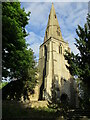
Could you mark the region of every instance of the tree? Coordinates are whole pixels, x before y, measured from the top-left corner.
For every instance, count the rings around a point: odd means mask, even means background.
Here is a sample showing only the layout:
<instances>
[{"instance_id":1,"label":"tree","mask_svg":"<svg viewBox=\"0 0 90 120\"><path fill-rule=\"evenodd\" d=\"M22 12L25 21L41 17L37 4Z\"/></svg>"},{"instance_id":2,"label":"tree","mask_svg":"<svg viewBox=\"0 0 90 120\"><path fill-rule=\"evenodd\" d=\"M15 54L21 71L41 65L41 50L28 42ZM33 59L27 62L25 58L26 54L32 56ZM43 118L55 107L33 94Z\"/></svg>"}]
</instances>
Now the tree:
<instances>
[{"instance_id":1,"label":"tree","mask_svg":"<svg viewBox=\"0 0 90 120\"><path fill-rule=\"evenodd\" d=\"M54 109L59 116L65 116L63 117L68 119L68 113L67 115L68 111L69 107L70 107L67 95L64 93L61 95L60 94L60 90L58 81L54 81L56 82L53 82L52 88L51 91L52 89L51 94L53 95L49 96L50 98L50 100L48 100L48 107Z\"/></svg>"},{"instance_id":2,"label":"tree","mask_svg":"<svg viewBox=\"0 0 90 120\"><path fill-rule=\"evenodd\" d=\"M20 8L20 2L3 2L2 5L2 77L6 78L6 80L8 76L10 80L20 80L20 82L22 82L23 89L22 92L26 91L31 90L34 88L36 81L35 77L36 73L35 62L34 58L35 59L33 51L30 49L28 49L28 45L26 44L25 37L28 35L25 30L25 27L28 23L29 18L30 14L30 12L26 13L25 10Z\"/></svg>"},{"instance_id":3,"label":"tree","mask_svg":"<svg viewBox=\"0 0 90 120\"><path fill-rule=\"evenodd\" d=\"M83 28L79 25L78 24L78 29L76 29L76 32L78 36L78 38L76 38L76 42L75 44L80 53L80 54L75 55L73 52L69 53L70 52L66 51L65 58L68 62L69 66L66 67L69 69L69 70L71 74L71 75L76 76L80 79L79 80L83 82L83 85L84 83L86 88L87 86L88 98L87 98L89 105L90 103L89 101L90 97L89 91L90 81L90 14L88 13L87 19L87 23L83 26L85 27ZM86 94L86 91L83 92Z\"/></svg>"},{"instance_id":4,"label":"tree","mask_svg":"<svg viewBox=\"0 0 90 120\"><path fill-rule=\"evenodd\" d=\"M22 63L21 60L23 53L23 51L24 53L27 46L25 42L24 36L25 37L27 35L25 31L25 27L28 22L28 20L27 15L28 17L30 13L26 14L24 10L20 8L20 3L16 3L14 2L12 3L8 2L4 2L6 3L2 3L2 66L3 64L2 70L3 68L2 72L2 76L4 77L8 77L9 76L11 78L15 77L16 78L21 75L19 74L20 72L16 69L20 69L17 67L21 66Z\"/></svg>"}]
</instances>

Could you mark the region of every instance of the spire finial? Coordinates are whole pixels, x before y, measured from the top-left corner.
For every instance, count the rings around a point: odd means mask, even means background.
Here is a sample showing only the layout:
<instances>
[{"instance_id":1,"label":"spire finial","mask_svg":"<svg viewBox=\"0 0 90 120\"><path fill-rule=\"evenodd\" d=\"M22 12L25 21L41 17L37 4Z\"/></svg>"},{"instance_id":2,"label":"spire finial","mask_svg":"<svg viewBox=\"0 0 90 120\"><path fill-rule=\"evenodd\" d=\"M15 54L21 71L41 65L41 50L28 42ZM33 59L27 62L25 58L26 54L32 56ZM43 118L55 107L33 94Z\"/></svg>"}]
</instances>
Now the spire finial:
<instances>
[{"instance_id":1,"label":"spire finial","mask_svg":"<svg viewBox=\"0 0 90 120\"><path fill-rule=\"evenodd\" d=\"M53 2L52 1L52 6L54 6Z\"/></svg>"}]
</instances>

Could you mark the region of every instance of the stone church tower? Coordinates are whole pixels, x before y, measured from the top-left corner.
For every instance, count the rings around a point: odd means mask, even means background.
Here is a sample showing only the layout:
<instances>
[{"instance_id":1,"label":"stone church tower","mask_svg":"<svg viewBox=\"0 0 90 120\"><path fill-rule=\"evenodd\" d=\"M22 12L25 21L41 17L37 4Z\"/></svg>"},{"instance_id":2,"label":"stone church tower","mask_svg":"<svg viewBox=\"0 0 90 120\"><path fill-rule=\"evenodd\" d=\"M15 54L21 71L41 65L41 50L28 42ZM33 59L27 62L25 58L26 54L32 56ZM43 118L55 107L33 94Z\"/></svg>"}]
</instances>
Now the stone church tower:
<instances>
[{"instance_id":1,"label":"stone church tower","mask_svg":"<svg viewBox=\"0 0 90 120\"><path fill-rule=\"evenodd\" d=\"M65 50L71 51L70 50L68 43L63 40L60 28L55 11L53 3L51 9L48 20L48 22L46 30L43 44L40 46L39 55L39 70L40 88L40 92L39 99L42 100L42 99L47 100L51 98L52 98L52 92L53 86L56 90L55 94L58 98L59 97L63 94L66 94L69 99L70 99L71 95L70 90L70 80L71 76L67 68L66 69L67 62L64 57Z\"/></svg>"}]
</instances>

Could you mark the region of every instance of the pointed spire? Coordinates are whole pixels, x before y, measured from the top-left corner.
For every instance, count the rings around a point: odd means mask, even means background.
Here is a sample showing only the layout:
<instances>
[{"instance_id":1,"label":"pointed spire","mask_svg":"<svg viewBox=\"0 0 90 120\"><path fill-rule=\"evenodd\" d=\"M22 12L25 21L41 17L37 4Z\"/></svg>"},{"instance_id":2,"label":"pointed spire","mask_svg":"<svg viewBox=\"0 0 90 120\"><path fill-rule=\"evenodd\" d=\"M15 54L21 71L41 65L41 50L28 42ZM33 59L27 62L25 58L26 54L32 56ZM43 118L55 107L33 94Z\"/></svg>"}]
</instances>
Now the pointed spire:
<instances>
[{"instance_id":1,"label":"pointed spire","mask_svg":"<svg viewBox=\"0 0 90 120\"><path fill-rule=\"evenodd\" d=\"M52 2L52 5L50 13L53 13L53 11L55 15L55 13L54 4Z\"/></svg>"},{"instance_id":2,"label":"pointed spire","mask_svg":"<svg viewBox=\"0 0 90 120\"><path fill-rule=\"evenodd\" d=\"M48 25L54 25L52 24L57 25L59 26L56 14L53 2L52 5L50 12L48 21Z\"/></svg>"},{"instance_id":3,"label":"pointed spire","mask_svg":"<svg viewBox=\"0 0 90 120\"><path fill-rule=\"evenodd\" d=\"M61 39L62 37L61 32L57 18L56 13L54 8L54 4L52 2L52 5L49 16L48 21L47 28L46 29L44 41L48 40L50 37L54 37L58 39Z\"/></svg>"}]
</instances>

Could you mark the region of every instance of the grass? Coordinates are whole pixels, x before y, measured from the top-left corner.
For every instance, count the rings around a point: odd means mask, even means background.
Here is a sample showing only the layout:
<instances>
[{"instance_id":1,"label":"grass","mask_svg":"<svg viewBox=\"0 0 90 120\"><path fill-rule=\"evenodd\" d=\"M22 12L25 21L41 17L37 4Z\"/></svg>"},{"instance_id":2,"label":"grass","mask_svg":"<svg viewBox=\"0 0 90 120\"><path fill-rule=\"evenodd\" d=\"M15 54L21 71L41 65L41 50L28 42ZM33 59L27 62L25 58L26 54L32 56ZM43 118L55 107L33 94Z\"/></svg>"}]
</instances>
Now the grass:
<instances>
[{"instance_id":1,"label":"grass","mask_svg":"<svg viewBox=\"0 0 90 120\"><path fill-rule=\"evenodd\" d=\"M16 120L16 119L20 120L21 119L26 119L35 120L33 119L38 120L42 120L40 119L47 120L55 120L57 118L57 114L56 114L55 110L48 108L31 108L29 107L25 108L25 106L23 104L16 101L3 101L2 106L2 118L5 119L10 119L8 120L12 119L10 120L15 119Z\"/></svg>"},{"instance_id":2,"label":"grass","mask_svg":"<svg viewBox=\"0 0 90 120\"><path fill-rule=\"evenodd\" d=\"M59 111L59 113L56 113L56 111L54 109L48 108L43 107L45 108L31 108L26 102L25 104L15 101L3 101L2 104L2 120L29 120L27 119L32 120L63 120L65 119L60 117L62 116ZM82 119L84 117L82 116L87 116L86 119L83 119L86 120L88 120L88 116L90 120L90 109L89 111L77 110L74 112L70 112L69 114L69 118L71 118L70 120L84 120ZM27 106L29 107L24 107ZM64 116L65 118L65 115Z\"/></svg>"}]
</instances>

